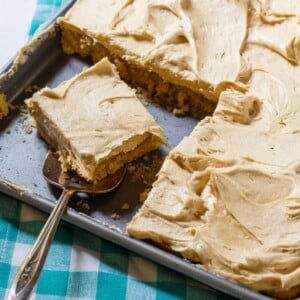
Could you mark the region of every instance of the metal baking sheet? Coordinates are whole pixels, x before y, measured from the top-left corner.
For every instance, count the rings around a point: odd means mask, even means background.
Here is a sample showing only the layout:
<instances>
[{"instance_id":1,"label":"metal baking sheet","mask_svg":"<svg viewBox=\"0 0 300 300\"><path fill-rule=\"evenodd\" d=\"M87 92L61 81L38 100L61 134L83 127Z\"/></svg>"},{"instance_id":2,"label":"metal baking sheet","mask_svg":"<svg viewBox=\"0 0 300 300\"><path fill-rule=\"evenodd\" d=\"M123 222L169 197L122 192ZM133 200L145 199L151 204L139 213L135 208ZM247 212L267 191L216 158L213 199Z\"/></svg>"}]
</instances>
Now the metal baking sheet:
<instances>
[{"instance_id":1,"label":"metal baking sheet","mask_svg":"<svg viewBox=\"0 0 300 300\"><path fill-rule=\"evenodd\" d=\"M91 196L81 195L72 199L63 219L92 233L113 242L202 283L233 296L244 299L272 299L268 297L217 276L190 262L148 243L131 238L125 232L126 224L133 216L141 204L139 200L140 193L144 191L145 187L142 180L132 181L132 174L128 173L124 181L118 189L104 196ZM48 147L37 134L35 129L30 133L30 120L20 109L16 109L0 122L0 190L33 206L46 212L51 212L60 194L60 191L48 185L44 179L41 171ZM32 94L27 90L45 86L54 87L64 80L68 79L80 72L83 68L91 65L90 60L84 60L76 56L67 56L61 51L59 27L55 25L55 18L65 13L73 1L68 4L46 27L47 29L31 42L31 46L22 50L21 59L22 63L10 61L2 72L0 79L0 94L3 93L7 96L7 100L17 106L24 104L24 100ZM164 130L170 144L171 148L178 144L183 137L189 134L198 121L189 117L176 117L162 108L150 103L147 108L155 117L157 121ZM163 158L170 150L162 146L159 150L149 156L148 165L152 167L151 160L154 156ZM118 214L120 218L116 220L110 217L114 214ZM129 209L122 209L123 203L128 203ZM147 164L142 158L138 163Z\"/></svg>"}]
</instances>

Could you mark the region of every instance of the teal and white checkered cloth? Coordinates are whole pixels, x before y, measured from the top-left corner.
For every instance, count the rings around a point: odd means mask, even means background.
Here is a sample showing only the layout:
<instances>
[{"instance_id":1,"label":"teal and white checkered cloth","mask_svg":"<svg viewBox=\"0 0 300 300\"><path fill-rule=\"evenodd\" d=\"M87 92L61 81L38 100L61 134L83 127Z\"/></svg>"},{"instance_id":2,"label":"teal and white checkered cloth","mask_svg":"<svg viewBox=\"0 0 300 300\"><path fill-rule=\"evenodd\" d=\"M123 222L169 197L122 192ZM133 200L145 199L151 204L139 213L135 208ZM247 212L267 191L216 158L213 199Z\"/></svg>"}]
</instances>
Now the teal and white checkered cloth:
<instances>
[{"instance_id":1,"label":"teal and white checkered cloth","mask_svg":"<svg viewBox=\"0 0 300 300\"><path fill-rule=\"evenodd\" d=\"M59 9L71 1L69 0L36 0L37 4L36 5L36 9L29 31L29 37L32 37L34 34L39 28L45 22L49 20L57 13Z\"/></svg>"},{"instance_id":2,"label":"teal and white checkered cloth","mask_svg":"<svg viewBox=\"0 0 300 300\"><path fill-rule=\"evenodd\" d=\"M45 265L33 294L32 299L115 299L155 299L159 300L172 299L233 299L231 297L203 286L191 280L168 269L147 260L127 250L64 222L61 222L47 258ZM27 253L35 241L46 220L47 215L20 202L20 201L0 193L0 299L6 299L12 279ZM38 0L35 14L28 35L32 36L39 26L54 15L60 7L68 2L67 0Z\"/></svg>"}]
</instances>

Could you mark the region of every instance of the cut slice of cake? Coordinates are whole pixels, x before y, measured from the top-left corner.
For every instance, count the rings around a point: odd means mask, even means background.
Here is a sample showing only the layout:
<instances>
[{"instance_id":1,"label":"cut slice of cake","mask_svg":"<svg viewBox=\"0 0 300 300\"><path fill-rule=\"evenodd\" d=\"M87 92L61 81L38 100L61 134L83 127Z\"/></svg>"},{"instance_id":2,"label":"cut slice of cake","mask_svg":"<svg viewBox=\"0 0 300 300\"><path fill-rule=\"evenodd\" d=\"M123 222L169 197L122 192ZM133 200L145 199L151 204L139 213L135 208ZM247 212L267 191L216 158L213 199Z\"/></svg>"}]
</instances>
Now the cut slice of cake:
<instances>
[{"instance_id":1,"label":"cut slice of cake","mask_svg":"<svg viewBox=\"0 0 300 300\"><path fill-rule=\"evenodd\" d=\"M70 54L77 53L85 57L90 55L95 62L106 54L117 64L121 77L142 87L149 91L151 95L161 99L160 103L172 109L177 113L188 113L198 116L204 113L211 113L221 91L233 85L240 89L246 89L240 80L245 68L240 52L245 37L247 26L248 1L225 1L220 5L219 1L202 0L180 1L159 1L155 0L143 1L83 0L78 0L66 15L58 20L62 30L62 43L64 51ZM228 15L234 21L228 23Z\"/></svg>"},{"instance_id":2,"label":"cut slice of cake","mask_svg":"<svg viewBox=\"0 0 300 300\"><path fill-rule=\"evenodd\" d=\"M72 169L88 181L97 181L114 172L125 164L150 151L157 148L162 143L167 143L162 131L153 118L137 98L134 91L125 84L119 77L114 66L105 58L100 62L71 79L62 83L54 89L45 88L33 95L33 97L26 101L30 112L37 124L38 131L51 147L59 151L61 160L65 169Z\"/></svg>"}]
</instances>

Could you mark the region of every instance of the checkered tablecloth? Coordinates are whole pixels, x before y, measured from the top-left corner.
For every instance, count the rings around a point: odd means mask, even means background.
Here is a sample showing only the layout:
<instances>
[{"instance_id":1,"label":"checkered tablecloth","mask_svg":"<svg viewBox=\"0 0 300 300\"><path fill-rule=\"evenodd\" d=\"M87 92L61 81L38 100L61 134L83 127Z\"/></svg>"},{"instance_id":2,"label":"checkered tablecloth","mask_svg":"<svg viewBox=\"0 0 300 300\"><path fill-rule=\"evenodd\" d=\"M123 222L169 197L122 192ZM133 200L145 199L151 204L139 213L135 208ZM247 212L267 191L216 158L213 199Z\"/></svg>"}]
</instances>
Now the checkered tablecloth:
<instances>
[{"instance_id":1,"label":"checkered tablecloth","mask_svg":"<svg viewBox=\"0 0 300 300\"><path fill-rule=\"evenodd\" d=\"M110 300L125 299L213 299L233 299L231 297L203 286L189 279L170 270L145 259L127 250L62 221L59 227L47 258L45 265L33 294L32 299L106 299ZM6 299L10 284L19 266L34 242L45 222L47 215L20 202L20 201L0 193L0 299ZM66 4L68 0L38 0L36 10L28 35L32 36L42 23L51 18L62 5Z\"/></svg>"}]
</instances>

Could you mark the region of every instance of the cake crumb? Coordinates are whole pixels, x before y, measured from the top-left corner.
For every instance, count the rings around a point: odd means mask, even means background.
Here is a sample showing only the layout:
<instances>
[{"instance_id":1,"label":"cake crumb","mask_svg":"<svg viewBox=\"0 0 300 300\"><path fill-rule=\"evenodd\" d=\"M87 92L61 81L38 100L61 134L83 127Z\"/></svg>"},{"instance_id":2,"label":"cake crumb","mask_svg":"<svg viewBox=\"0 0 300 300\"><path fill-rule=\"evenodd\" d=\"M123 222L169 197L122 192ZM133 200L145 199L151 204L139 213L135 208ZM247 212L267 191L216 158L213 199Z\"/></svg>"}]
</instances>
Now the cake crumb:
<instances>
[{"instance_id":1,"label":"cake crumb","mask_svg":"<svg viewBox=\"0 0 300 300\"><path fill-rule=\"evenodd\" d=\"M30 125L34 128L38 127L37 126L37 125L36 121L32 118L30 118Z\"/></svg>"},{"instance_id":2,"label":"cake crumb","mask_svg":"<svg viewBox=\"0 0 300 300\"><path fill-rule=\"evenodd\" d=\"M90 205L83 199L78 199L80 200L76 201L76 207L77 205L79 209L82 209L88 211L91 209Z\"/></svg>"},{"instance_id":3,"label":"cake crumb","mask_svg":"<svg viewBox=\"0 0 300 300\"><path fill-rule=\"evenodd\" d=\"M113 213L111 216L112 219L115 220L120 220L120 215L116 213Z\"/></svg>"},{"instance_id":4,"label":"cake crumb","mask_svg":"<svg viewBox=\"0 0 300 300\"><path fill-rule=\"evenodd\" d=\"M23 125L22 127L25 133L30 134L33 132L33 127L31 123L31 119L29 119L29 113L26 105L20 105L17 107L20 112L20 116L18 122L22 124Z\"/></svg>"},{"instance_id":5,"label":"cake crumb","mask_svg":"<svg viewBox=\"0 0 300 300\"><path fill-rule=\"evenodd\" d=\"M34 93L40 90L41 88L41 87L35 84L31 85L29 85L24 88L24 92L27 93Z\"/></svg>"},{"instance_id":6,"label":"cake crumb","mask_svg":"<svg viewBox=\"0 0 300 300\"><path fill-rule=\"evenodd\" d=\"M145 106L148 106L149 104L149 96L147 92L145 91L146 90L140 87L137 87L136 89L137 93L137 97L141 103Z\"/></svg>"},{"instance_id":7,"label":"cake crumb","mask_svg":"<svg viewBox=\"0 0 300 300\"><path fill-rule=\"evenodd\" d=\"M124 210L128 210L130 207L128 203L126 202L122 205L121 209Z\"/></svg>"},{"instance_id":8,"label":"cake crumb","mask_svg":"<svg viewBox=\"0 0 300 300\"><path fill-rule=\"evenodd\" d=\"M20 116L19 122L21 123L28 119L28 114L23 112L22 113L21 111Z\"/></svg>"},{"instance_id":9,"label":"cake crumb","mask_svg":"<svg viewBox=\"0 0 300 300\"><path fill-rule=\"evenodd\" d=\"M83 200L81 199L77 201L76 200L76 205L79 206L81 206L83 202Z\"/></svg>"},{"instance_id":10,"label":"cake crumb","mask_svg":"<svg viewBox=\"0 0 300 300\"><path fill-rule=\"evenodd\" d=\"M144 202L147 198L148 194L149 193L151 189L150 188L146 188L141 194L140 192L139 198L139 202L144 203Z\"/></svg>"},{"instance_id":11,"label":"cake crumb","mask_svg":"<svg viewBox=\"0 0 300 300\"><path fill-rule=\"evenodd\" d=\"M28 110L26 105L24 104L20 105L17 106L18 110L24 114L28 114Z\"/></svg>"},{"instance_id":12,"label":"cake crumb","mask_svg":"<svg viewBox=\"0 0 300 300\"><path fill-rule=\"evenodd\" d=\"M172 112L175 116L180 117L187 115L188 110L189 112L189 107L186 105L178 108L174 108L172 111Z\"/></svg>"},{"instance_id":13,"label":"cake crumb","mask_svg":"<svg viewBox=\"0 0 300 300\"><path fill-rule=\"evenodd\" d=\"M84 202L82 205L82 208L86 210L90 210L90 205L88 203Z\"/></svg>"},{"instance_id":14,"label":"cake crumb","mask_svg":"<svg viewBox=\"0 0 300 300\"><path fill-rule=\"evenodd\" d=\"M133 165L129 165L127 169L127 171L131 173L135 171L136 169L137 168Z\"/></svg>"},{"instance_id":15,"label":"cake crumb","mask_svg":"<svg viewBox=\"0 0 300 300\"><path fill-rule=\"evenodd\" d=\"M16 105L12 104L13 103L8 103L8 106L10 110L15 110L17 108Z\"/></svg>"},{"instance_id":16,"label":"cake crumb","mask_svg":"<svg viewBox=\"0 0 300 300\"><path fill-rule=\"evenodd\" d=\"M23 130L26 132L24 133L31 134L33 130L32 131L32 127L31 124L23 124Z\"/></svg>"}]
</instances>

